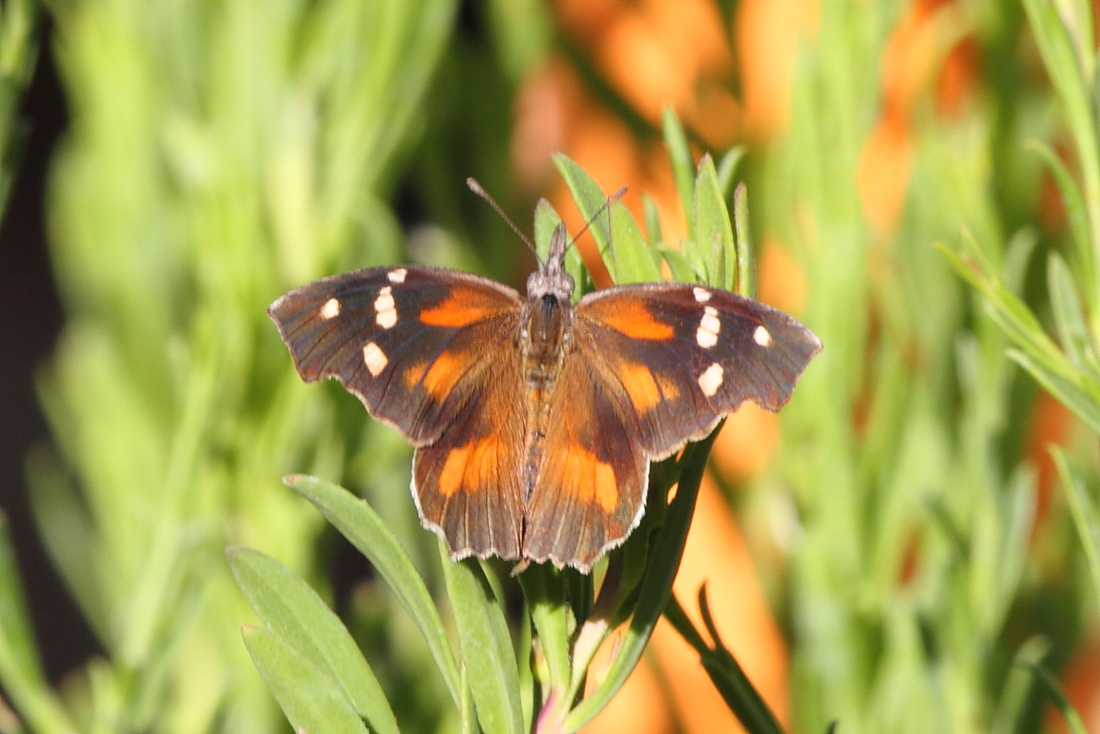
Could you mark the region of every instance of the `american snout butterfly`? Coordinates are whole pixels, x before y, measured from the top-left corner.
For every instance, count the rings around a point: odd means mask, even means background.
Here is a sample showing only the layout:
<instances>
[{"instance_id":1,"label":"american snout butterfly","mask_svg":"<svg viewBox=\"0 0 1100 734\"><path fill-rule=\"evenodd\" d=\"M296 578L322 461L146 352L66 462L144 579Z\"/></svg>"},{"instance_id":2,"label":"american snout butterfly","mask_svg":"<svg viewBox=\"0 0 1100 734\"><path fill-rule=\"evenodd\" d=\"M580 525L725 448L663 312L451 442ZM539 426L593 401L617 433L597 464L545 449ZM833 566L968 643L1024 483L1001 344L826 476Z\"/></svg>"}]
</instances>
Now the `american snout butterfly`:
<instances>
[{"instance_id":1,"label":"american snout butterfly","mask_svg":"<svg viewBox=\"0 0 1100 734\"><path fill-rule=\"evenodd\" d=\"M454 559L472 555L571 566L587 573L602 554L623 542L642 517L648 481L648 462L670 456L689 441L705 437L723 417L748 400L775 412L788 401L799 375L822 346L814 334L793 318L768 306L721 289L681 283L661 282L612 287L590 293L572 306L573 280L563 267L569 239L562 224L552 234L549 256L528 279L526 299L502 283L460 271L408 265L367 269L316 280L277 299L268 309L304 381L333 376L362 401L372 416L394 427L415 447L412 491L423 525L443 536Z\"/></svg>"}]
</instances>

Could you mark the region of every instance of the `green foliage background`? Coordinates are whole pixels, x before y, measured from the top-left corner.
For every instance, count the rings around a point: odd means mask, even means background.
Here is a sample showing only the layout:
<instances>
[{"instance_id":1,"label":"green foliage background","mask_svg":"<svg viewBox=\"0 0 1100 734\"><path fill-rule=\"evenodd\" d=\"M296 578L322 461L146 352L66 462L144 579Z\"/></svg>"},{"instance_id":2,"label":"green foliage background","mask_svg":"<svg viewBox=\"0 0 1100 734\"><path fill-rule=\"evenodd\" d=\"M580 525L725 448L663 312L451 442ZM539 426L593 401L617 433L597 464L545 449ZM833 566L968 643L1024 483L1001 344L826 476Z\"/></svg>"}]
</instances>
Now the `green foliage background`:
<instances>
[{"instance_id":1,"label":"green foliage background","mask_svg":"<svg viewBox=\"0 0 1100 734\"><path fill-rule=\"evenodd\" d=\"M6 191L18 136L13 111L34 61L36 12L50 14L53 34L40 44L60 65L73 123L51 173L49 208L53 262L68 317L65 332L39 386L56 441L28 458L28 486L43 540L105 651L56 692L43 679L7 533L0 534L0 685L19 719L0 717L0 732L270 732L287 726L240 639L241 624L256 620L222 555L226 545L254 547L280 559L279 570L249 551L233 552L238 578L285 579L283 565L331 600L325 521L277 480L292 470L340 480L367 499L436 600L459 585L408 502L408 447L333 387L301 386L264 312L269 301L294 285L340 270L415 258L512 279L523 255L505 228L461 186L473 174L492 192L509 192L508 138L513 95L523 74L560 46L549 9L535 2L469 4L486 33L472 34L458 22L454 0L220 0L54 0L43 9L13 0L0 8L0 196ZM930 99L914 113L915 166L901 225L887 237L870 230L854 187L859 153L883 104L879 70L886 40L907 5L899 0L821 0L816 41L803 45L795 72L791 129L780 141L751 150L737 174L748 181L755 230L779 232L793 247L809 282L804 319L826 345L783 415L783 452L740 509L747 518L769 497L789 498L798 532L783 567L759 566L791 643L794 726L798 731L895 732L1041 731L1043 691L1096 623L1100 563L1094 430L1100 429L1100 168L1091 6L1083 0L970 0L958 16L982 49L987 81L982 93L955 119L936 116ZM475 718L389 584L363 584L342 614L403 731L516 728L516 716L493 723L480 699ZM1077 442L1057 458L1063 481L1049 516L1035 528L1036 474L1024 449L1037 380L1083 421ZM301 673L291 680L266 679L276 695L298 686L342 700L265 626L247 630L248 648ZM1037 216L1040 182L1051 169L1069 215L1068 232L1045 230ZM397 191L413 192L428 223L409 244L391 206ZM524 213L534 203L505 195L505 207ZM1051 152L1053 144L1071 151L1067 166Z\"/></svg>"}]
</instances>

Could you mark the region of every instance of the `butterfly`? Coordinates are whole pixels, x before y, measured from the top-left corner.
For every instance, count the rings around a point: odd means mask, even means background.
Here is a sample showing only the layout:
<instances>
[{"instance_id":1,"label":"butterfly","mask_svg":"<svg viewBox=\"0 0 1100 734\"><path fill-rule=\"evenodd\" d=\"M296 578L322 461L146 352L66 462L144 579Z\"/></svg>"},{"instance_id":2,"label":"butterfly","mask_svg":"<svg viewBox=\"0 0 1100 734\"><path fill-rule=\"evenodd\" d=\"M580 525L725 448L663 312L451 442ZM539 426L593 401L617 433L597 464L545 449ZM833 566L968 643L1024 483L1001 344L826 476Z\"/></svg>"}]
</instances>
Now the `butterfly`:
<instances>
[{"instance_id":1,"label":"butterfly","mask_svg":"<svg viewBox=\"0 0 1100 734\"><path fill-rule=\"evenodd\" d=\"M603 554L624 542L643 516L649 464L710 433L721 419L748 400L775 412L787 402L800 375L822 345L812 331L781 311L721 289L670 281L618 286L591 292L571 306L574 282L563 266L570 240L562 224L552 234L549 255L527 281L527 298L497 281L455 270L407 265L360 270L317 280L281 296L268 308L303 381L334 377L362 401L371 416L392 426L415 447L411 490L423 525L443 537L454 560L472 556L571 566L587 573Z\"/></svg>"}]
</instances>

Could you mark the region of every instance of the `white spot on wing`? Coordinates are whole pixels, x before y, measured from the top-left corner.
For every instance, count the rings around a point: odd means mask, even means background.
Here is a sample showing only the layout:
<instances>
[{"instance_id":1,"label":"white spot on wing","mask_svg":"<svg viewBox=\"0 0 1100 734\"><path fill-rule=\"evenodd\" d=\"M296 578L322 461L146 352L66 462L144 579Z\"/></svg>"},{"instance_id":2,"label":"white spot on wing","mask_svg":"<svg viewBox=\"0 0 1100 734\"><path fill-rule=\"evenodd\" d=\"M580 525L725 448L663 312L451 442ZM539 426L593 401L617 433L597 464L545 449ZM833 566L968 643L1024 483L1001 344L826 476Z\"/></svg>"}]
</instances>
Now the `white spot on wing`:
<instances>
[{"instance_id":1,"label":"white spot on wing","mask_svg":"<svg viewBox=\"0 0 1100 734\"><path fill-rule=\"evenodd\" d=\"M384 329L392 328L396 324L398 319L391 287L387 286L381 290L374 303L374 307L376 311L376 323Z\"/></svg>"},{"instance_id":2,"label":"white spot on wing","mask_svg":"<svg viewBox=\"0 0 1100 734\"><path fill-rule=\"evenodd\" d=\"M698 303L707 303L711 298L711 292L699 287L694 287L693 292L695 299Z\"/></svg>"},{"instance_id":3,"label":"white spot on wing","mask_svg":"<svg viewBox=\"0 0 1100 734\"><path fill-rule=\"evenodd\" d=\"M384 311L395 309L395 302L391 293L387 292L382 292L375 301L374 305L376 312L380 313Z\"/></svg>"},{"instance_id":4,"label":"white spot on wing","mask_svg":"<svg viewBox=\"0 0 1100 734\"><path fill-rule=\"evenodd\" d=\"M363 348L363 357L365 365L372 376L377 377L386 367L388 363L388 359L382 350L373 342L368 342Z\"/></svg>"},{"instance_id":5,"label":"white spot on wing","mask_svg":"<svg viewBox=\"0 0 1100 734\"><path fill-rule=\"evenodd\" d=\"M717 317L717 309L707 306L704 311L704 315L697 330L696 339L700 347L707 348L713 347L717 343L721 325L720 321Z\"/></svg>"},{"instance_id":6,"label":"white spot on wing","mask_svg":"<svg viewBox=\"0 0 1100 734\"><path fill-rule=\"evenodd\" d=\"M389 329L396 325L398 319L396 311L392 309L389 309L378 313L376 317L376 323L384 329Z\"/></svg>"},{"instance_id":7,"label":"white spot on wing","mask_svg":"<svg viewBox=\"0 0 1100 734\"><path fill-rule=\"evenodd\" d=\"M711 397L715 395L718 389L722 385L724 378L724 371L720 364L716 363L712 363L702 374L698 379L698 384L706 397Z\"/></svg>"},{"instance_id":8,"label":"white spot on wing","mask_svg":"<svg viewBox=\"0 0 1100 734\"><path fill-rule=\"evenodd\" d=\"M400 284L404 283L408 271L404 268L399 268L388 273L387 278L391 283Z\"/></svg>"},{"instance_id":9,"label":"white spot on wing","mask_svg":"<svg viewBox=\"0 0 1100 734\"><path fill-rule=\"evenodd\" d=\"M753 336L754 341L761 347L766 347L770 346L772 339L771 335L764 326L760 325L755 330Z\"/></svg>"},{"instance_id":10,"label":"white spot on wing","mask_svg":"<svg viewBox=\"0 0 1100 734\"><path fill-rule=\"evenodd\" d=\"M341 305L338 299L334 298L331 298L324 303L319 312L321 319L327 321L338 316L341 310Z\"/></svg>"}]
</instances>

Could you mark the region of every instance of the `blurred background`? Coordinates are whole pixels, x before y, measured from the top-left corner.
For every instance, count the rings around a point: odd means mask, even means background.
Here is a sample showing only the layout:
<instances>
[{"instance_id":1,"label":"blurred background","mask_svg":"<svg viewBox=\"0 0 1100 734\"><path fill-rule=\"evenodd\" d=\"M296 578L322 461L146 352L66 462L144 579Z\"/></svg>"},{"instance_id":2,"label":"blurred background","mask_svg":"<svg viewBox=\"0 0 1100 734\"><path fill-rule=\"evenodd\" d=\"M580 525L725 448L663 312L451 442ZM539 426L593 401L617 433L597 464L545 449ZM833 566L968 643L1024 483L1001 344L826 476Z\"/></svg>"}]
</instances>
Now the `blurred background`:
<instances>
[{"instance_id":1,"label":"blurred background","mask_svg":"<svg viewBox=\"0 0 1100 734\"><path fill-rule=\"evenodd\" d=\"M293 470L315 473L360 492L385 517L434 589L440 582L432 536L419 528L408 490L410 449L336 385L302 385L264 309L280 293L322 275L391 262L431 263L480 272L521 287L534 259L493 211L464 188L474 175L524 229L540 196L549 199L576 233L583 225L549 156L564 151L642 218L644 192L660 214L663 241L675 247L687 229L660 129L663 109L677 112L697 156L745 146L736 179L747 182L761 299L802 319L825 344L780 417L748 406L729 419L716 444L675 590L689 612L704 581L720 634L785 726L796 732L916 732L1063 732L1067 724L1022 662L1040 664L1059 682L1089 732L1100 732L1100 589L1063 480L1071 475L1094 504L1098 483L1095 433L1005 354L1014 341L945 257L971 238L1033 318L1053 335L1059 304L1047 262L1065 256L1086 308L1095 301L1093 265L1071 243L1087 213L1070 203L1044 152L1087 185L1093 166L1067 122L1049 58L1035 38L1035 18L1058 18L1090 70L1097 3L996 0L310 0L5 0L0 6L0 291L6 312L0 320L0 509L0 732L269 732L289 730L243 648L238 629L254 619L226 568L224 546L245 544L272 555L308 579L345 620L378 673L404 731L450 730L457 720L421 639L364 560L278 479ZM585 731L702 732L739 730L688 646L665 625L617 699ZM590 241L578 243L600 286L608 283ZM1050 444L1065 451L1062 475L1051 459Z\"/></svg>"}]
</instances>

